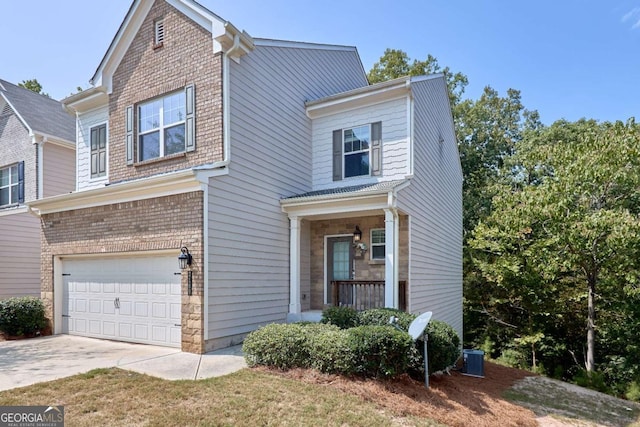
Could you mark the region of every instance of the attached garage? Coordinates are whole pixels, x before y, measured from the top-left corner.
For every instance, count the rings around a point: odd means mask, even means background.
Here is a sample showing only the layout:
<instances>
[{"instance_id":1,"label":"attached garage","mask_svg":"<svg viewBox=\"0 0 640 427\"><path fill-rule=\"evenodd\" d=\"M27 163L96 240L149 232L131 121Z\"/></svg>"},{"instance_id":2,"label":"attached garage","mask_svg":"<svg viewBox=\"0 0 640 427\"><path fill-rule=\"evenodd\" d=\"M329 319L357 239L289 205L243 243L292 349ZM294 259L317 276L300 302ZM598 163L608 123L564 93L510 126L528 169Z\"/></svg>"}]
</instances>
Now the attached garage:
<instances>
[{"instance_id":1,"label":"attached garage","mask_svg":"<svg viewBox=\"0 0 640 427\"><path fill-rule=\"evenodd\" d=\"M174 347L181 347L181 277L175 256L159 255L140 257L62 258L62 333L107 339Z\"/></svg>"}]
</instances>

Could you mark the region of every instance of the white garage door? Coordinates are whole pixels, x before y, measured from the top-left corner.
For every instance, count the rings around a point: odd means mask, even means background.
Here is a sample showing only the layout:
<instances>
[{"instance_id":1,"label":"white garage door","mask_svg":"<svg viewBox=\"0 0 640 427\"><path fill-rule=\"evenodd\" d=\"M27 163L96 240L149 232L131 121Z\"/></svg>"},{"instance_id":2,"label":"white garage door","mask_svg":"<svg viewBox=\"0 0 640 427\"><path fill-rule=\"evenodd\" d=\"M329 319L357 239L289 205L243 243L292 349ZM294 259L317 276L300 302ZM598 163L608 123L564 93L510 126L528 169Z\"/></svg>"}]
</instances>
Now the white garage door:
<instances>
[{"instance_id":1,"label":"white garage door","mask_svg":"<svg viewBox=\"0 0 640 427\"><path fill-rule=\"evenodd\" d=\"M116 340L176 347L181 346L181 309L180 278L177 259L173 256L140 257L63 260L63 333Z\"/></svg>"}]
</instances>

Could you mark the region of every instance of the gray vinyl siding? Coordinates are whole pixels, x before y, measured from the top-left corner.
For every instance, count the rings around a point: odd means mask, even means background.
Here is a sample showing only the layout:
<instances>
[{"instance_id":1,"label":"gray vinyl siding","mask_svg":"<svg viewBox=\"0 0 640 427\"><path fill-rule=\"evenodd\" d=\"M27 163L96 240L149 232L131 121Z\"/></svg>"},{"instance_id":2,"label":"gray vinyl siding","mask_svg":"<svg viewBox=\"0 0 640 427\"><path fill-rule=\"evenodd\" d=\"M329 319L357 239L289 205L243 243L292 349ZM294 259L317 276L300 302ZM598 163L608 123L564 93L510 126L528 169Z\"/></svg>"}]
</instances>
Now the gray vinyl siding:
<instances>
[{"instance_id":1,"label":"gray vinyl siding","mask_svg":"<svg viewBox=\"0 0 640 427\"><path fill-rule=\"evenodd\" d=\"M414 176L409 187L399 191L398 202L400 209L410 215L410 245L409 308L411 312L418 313L432 311L435 318L446 322L455 328L462 340L463 327L462 318L462 176L445 83L443 77L416 82L411 85L414 98ZM439 142L441 136L444 142Z\"/></svg>"},{"instance_id":2,"label":"gray vinyl siding","mask_svg":"<svg viewBox=\"0 0 640 427\"><path fill-rule=\"evenodd\" d=\"M75 150L46 142L43 148L43 173L44 177L43 190L43 196L48 197L71 192L75 190Z\"/></svg>"},{"instance_id":3,"label":"gray vinyl siding","mask_svg":"<svg viewBox=\"0 0 640 427\"><path fill-rule=\"evenodd\" d=\"M311 122L305 114L305 101L360 87L367 84L357 53L353 49L349 51L263 46L257 41L255 50L240 59L240 63L230 62L230 116L231 158L228 175L210 179L208 211L209 219L209 262L208 341L245 334L267 323L284 321L288 312L289 298L289 220L280 207L280 198L311 190Z\"/></svg>"},{"instance_id":4,"label":"gray vinyl siding","mask_svg":"<svg viewBox=\"0 0 640 427\"><path fill-rule=\"evenodd\" d=\"M25 201L35 200L37 196L36 178L37 174L37 146L33 144L28 130L20 120L12 110L4 114L0 113L0 168L2 168L16 164L22 161L25 161L24 176L24 189ZM0 102L0 111L3 105Z\"/></svg>"},{"instance_id":5,"label":"gray vinyl siding","mask_svg":"<svg viewBox=\"0 0 640 427\"><path fill-rule=\"evenodd\" d=\"M19 296L40 296L40 222L36 217L26 212L7 215L0 215L0 299Z\"/></svg>"}]
</instances>

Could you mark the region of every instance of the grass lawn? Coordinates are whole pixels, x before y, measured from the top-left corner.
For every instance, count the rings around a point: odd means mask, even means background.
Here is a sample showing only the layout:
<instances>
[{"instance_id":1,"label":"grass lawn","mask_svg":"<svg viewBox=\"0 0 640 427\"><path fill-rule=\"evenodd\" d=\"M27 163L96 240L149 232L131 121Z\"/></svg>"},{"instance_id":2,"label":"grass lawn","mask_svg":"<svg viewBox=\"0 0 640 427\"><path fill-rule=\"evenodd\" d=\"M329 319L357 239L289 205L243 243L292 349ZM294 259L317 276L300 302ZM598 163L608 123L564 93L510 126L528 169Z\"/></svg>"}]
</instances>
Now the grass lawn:
<instances>
[{"instance_id":1,"label":"grass lawn","mask_svg":"<svg viewBox=\"0 0 640 427\"><path fill-rule=\"evenodd\" d=\"M348 378L300 369L283 372L263 368L242 370L227 376L196 381L168 381L116 368L95 370L88 373L36 385L0 392L0 405L65 405L65 426L385 426L540 426L547 427L570 426L640 426L640 405L541 377L525 372L487 362L485 366L485 378L468 377L454 371L452 375L432 376L429 391L423 384L404 375L390 380Z\"/></svg>"},{"instance_id":2,"label":"grass lawn","mask_svg":"<svg viewBox=\"0 0 640 427\"><path fill-rule=\"evenodd\" d=\"M264 372L246 369L228 376L198 381L169 381L114 368L95 370L89 373L0 393L0 405L65 405L65 426L277 426L386 426L399 425L433 426L440 425L431 420L412 416L398 416L360 398L329 387L301 382Z\"/></svg>"}]
</instances>

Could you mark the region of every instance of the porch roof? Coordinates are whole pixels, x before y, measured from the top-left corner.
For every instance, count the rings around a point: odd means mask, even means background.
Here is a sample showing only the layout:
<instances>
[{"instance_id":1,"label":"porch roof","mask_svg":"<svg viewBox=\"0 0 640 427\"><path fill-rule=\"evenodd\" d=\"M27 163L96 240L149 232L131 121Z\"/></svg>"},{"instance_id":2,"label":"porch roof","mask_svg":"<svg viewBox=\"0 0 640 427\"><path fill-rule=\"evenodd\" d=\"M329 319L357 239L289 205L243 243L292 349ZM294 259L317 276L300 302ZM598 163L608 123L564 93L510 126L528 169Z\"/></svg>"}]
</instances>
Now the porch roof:
<instances>
[{"instance_id":1,"label":"porch roof","mask_svg":"<svg viewBox=\"0 0 640 427\"><path fill-rule=\"evenodd\" d=\"M407 179L399 180L385 181L359 185L354 186L340 187L313 191L285 198L280 201L283 206L304 202L315 201L340 199L361 196L367 196L387 193L396 189L400 186L410 181Z\"/></svg>"}]
</instances>

